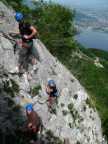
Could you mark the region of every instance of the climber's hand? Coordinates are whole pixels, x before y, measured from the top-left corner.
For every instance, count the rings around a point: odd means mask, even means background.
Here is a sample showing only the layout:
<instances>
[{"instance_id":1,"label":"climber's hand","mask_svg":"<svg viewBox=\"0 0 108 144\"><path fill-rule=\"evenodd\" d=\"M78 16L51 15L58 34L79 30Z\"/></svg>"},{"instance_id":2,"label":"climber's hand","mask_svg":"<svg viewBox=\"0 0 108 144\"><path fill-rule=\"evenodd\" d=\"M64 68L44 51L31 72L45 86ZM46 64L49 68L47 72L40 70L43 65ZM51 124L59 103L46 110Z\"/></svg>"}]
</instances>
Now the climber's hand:
<instances>
[{"instance_id":1,"label":"climber's hand","mask_svg":"<svg viewBox=\"0 0 108 144\"><path fill-rule=\"evenodd\" d=\"M29 129L33 128L32 127L32 123L29 123L28 126Z\"/></svg>"},{"instance_id":2,"label":"climber's hand","mask_svg":"<svg viewBox=\"0 0 108 144\"><path fill-rule=\"evenodd\" d=\"M29 37L30 36L25 35L23 36L25 40L26 38L28 41Z\"/></svg>"}]
</instances>

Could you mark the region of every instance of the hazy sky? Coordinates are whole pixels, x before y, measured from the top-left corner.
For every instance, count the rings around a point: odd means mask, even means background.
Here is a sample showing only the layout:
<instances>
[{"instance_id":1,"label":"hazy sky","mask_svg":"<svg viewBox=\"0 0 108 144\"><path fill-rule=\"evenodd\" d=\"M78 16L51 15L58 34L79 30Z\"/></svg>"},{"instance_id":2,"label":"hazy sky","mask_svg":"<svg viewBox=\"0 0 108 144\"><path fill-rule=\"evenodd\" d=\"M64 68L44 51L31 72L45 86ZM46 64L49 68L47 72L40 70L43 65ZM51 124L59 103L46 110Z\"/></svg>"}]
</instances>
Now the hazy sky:
<instances>
[{"instance_id":1,"label":"hazy sky","mask_svg":"<svg viewBox=\"0 0 108 144\"><path fill-rule=\"evenodd\" d=\"M85 8L96 9L94 8L99 9L104 9L108 8L108 0L53 0L51 1L59 2L66 5L77 8L77 7L81 8Z\"/></svg>"},{"instance_id":2,"label":"hazy sky","mask_svg":"<svg viewBox=\"0 0 108 144\"><path fill-rule=\"evenodd\" d=\"M108 10L108 0L44 0L47 1L52 1L57 2L61 4L63 4L72 8L76 8L89 9L104 10L102 9L107 10ZM27 2L25 3L28 3L30 6L30 1L36 1L34 0L22 0Z\"/></svg>"}]
</instances>

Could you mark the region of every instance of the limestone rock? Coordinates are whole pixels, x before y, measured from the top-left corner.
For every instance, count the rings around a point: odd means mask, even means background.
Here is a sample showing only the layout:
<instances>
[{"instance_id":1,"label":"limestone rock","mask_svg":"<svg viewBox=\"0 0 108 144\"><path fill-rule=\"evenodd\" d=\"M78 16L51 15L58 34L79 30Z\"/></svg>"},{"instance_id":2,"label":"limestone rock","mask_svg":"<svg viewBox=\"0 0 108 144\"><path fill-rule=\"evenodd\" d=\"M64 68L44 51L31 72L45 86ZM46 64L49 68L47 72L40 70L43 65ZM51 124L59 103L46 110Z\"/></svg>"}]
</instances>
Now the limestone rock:
<instances>
[{"instance_id":1,"label":"limestone rock","mask_svg":"<svg viewBox=\"0 0 108 144\"><path fill-rule=\"evenodd\" d=\"M84 88L80 85L79 81L66 69L66 67L61 64L56 58L52 56L44 45L41 41L37 39L38 40L34 40L34 45L37 49L39 60L36 70L37 71L34 71L31 65L28 73L32 73L32 79L28 80L26 73L19 77L19 75L15 74L16 75L10 74L9 73L9 78L11 78L17 82L19 86L20 90L19 94L16 97L15 101L23 106L27 103L32 102L34 106L34 108L38 113L42 119L44 126L46 129L50 129L54 134L56 136L60 137L62 140L67 139L67 143L72 144L106 144L106 140L105 142L102 135L101 122L98 113L95 108L93 108L90 104L90 100L88 95ZM0 36L0 65L3 65L5 69L9 72L12 68L14 70L18 63L17 58L18 55L14 55L12 42L2 36ZM48 110L47 102L48 96L45 91L46 84L49 79L54 79L57 85L59 93L58 103L56 106L55 113L50 113ZM0 28L1 29L5 31L9 31L12 27L12 26L15 22L13 17L14 13L14 11L9 9L4 5L0 2L0 9L3 13L3 20L7 22L6 23L2 25L1 23ZM42 86L37 95L33 97L33 100L31 96L32 96L30 92L32 88L38 86ZM0 76L0 84L2 79ZM22 99L22 95L24 99ZM12 18L9 17L12 16Z\"/></svg>"}]
</instances>

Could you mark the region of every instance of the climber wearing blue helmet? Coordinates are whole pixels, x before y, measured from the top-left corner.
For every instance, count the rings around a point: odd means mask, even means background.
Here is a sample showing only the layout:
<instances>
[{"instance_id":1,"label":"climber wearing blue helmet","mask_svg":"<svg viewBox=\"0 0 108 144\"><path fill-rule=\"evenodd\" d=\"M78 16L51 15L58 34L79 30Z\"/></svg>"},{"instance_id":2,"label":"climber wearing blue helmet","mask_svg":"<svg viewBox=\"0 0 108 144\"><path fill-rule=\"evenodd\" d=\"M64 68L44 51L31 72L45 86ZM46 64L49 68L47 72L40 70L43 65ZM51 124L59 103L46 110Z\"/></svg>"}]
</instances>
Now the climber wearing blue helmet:
<instances>
[{"instance_id":1,"label":"climber wearing blue helmet","mask_svg":"<svg viewBox=\"0 0 108 144\"><path fill-rule=\"evenodd\" d=\"M55 81L53 80L49 80L48 82L48 86L52 87L56 87Z\"/></svg>"},{"instance_id":2,"label":"climber wearing blue helmet","mask_svg":"<svg viewBox=\"0 0 108 144\"><path fill-rule=\"evenodd\" d=\"M27 106L26 104L26 111L28 112L32 112L33 110L33 105L32 104L28 104Z\"/></svg>"},{"instance_id":3,"label":"climber wearing blue helmet","mask_svg":"<svg viewBox=\"0 0 108 144\"><path fill-rule=\"evenodd\" d=\"M24 15L22 13L18 12L16 12L15 17L16 20L19 24L19 31L21 35L23 42L25 42L32 41L35 37L37 33L37 31L33 26L28 23L27 24L24 20Z\"/></svg>"},{"instance_id":4,"label":"climber wearing blue helmet","mask_svg":"<svg viewBox=\"0 0 108 144\"><path fill-rule=\"evenodd\" d=\"M48 107L51 108L52 108L52 106L56 101L57 103L58 92L55 81L53 80L49 80L46 88L46 93L47 93L49 97L48 98Z\"/></svg>"},{"instance_id":5,"label":"climber wearing blue helmet","mask_svg":"<svg viewBox=\"0 0 108 144\"><path fill-rule=\"evenodd\" d=\"M33 45L33 39L36 38L37 32L36 28L30 24L26 22L25 23L24 15L20 12L16 12L15 17L16 21L18 22L19 32L21 39L21 40L17 42L16 47L20 47L18 46L22 47L22 48L19 53L19 67L18 65L19 71L23 69L27 69L24 67L24 63L27 63L28 62L30 57L33 59L31 61L33 66L36 67L34 66L36 63L37 53L36 49ZM18 34L19 33L11 32L14 34Z\"/></svg>"},{"instance_id":6,"label":"climber wearing blue helmet","mask_svg":"<svg viewBox=\"0 0 108 144\"><path fill-rule=\"evenodd\" d=\"M42 124L42 122L38 114L34 111L33 106L32 104L27 104L26 108L27 122L28 120L27 124L27 128L29 133L30 133L30 138L31 136L32 141L35 141L33 142L37 141L37 136L38 132L42 131L41 130Z\"/></svg>"}]
</instances>

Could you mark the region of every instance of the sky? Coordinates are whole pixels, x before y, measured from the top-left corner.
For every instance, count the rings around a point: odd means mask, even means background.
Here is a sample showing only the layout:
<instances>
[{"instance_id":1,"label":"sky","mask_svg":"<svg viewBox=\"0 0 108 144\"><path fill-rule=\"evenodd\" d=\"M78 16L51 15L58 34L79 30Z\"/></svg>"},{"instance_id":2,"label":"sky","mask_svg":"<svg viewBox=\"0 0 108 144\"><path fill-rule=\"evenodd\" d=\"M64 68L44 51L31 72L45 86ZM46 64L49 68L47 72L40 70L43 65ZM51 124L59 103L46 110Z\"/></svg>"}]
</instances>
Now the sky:
<instances>
[{"instance_id":1,"label":"sky","mask_svg":"<svg viewBox=\"0 0 108 144\"><path fill-rule=\"evenodd\" d=\"M99 10L104 10L102 9L106 10L104 9L108 10L108 0L44 0L46 1L50 1L59 2L57 3L63 4L72 8L85 9L91 9L96 10L94 9ZM23 0L26 1L29 5L30 3L30 1L37 1L35 0Z\"/></svg>"},{"instance_id":2,"label":"sky","mask_svg":"<svg viewBox=\"0 0 108 144\"><path fill-rule=\"evenodd\" d=\"M95 9L104 9L108 8L108 0L53 0L51 1L58 2L64 4L68 6L78 8L76 7L82 8L86 8L93 9L97 8ZM49 0L45 0L47 1Z\"/></svg>"}]
</instances>

